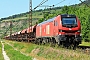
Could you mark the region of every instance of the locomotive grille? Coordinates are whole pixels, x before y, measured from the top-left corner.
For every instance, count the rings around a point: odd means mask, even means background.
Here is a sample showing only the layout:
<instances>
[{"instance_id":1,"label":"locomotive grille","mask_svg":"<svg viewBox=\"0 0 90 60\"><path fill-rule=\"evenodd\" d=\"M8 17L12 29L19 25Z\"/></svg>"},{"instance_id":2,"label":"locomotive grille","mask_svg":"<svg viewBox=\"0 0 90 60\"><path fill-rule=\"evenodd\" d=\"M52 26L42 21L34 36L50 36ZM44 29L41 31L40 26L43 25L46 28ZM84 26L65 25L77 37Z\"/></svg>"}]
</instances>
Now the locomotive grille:
<instances>
[{"instance_id":1,"label":"locomotive grille","mask_svg":"<svg viewBox=\"0 0 90 60\"><path fill-rule=\"evenodd\" d=\"M64 27L70 28L77 27L77 25L61 25Z\"/></svg>"},{"instance_id":2,"label":"locomotive grille","mask_svg":"<svg viewBox=\"0 0 90 60\"><path fill-rule=\"evenodd\" d=\"M67 30L69 31L65 30L62 30L62 32L69 33L74 33L78 31L76 30L73 31L69 30L71 31Z\"/></svg>"}]
</instances>

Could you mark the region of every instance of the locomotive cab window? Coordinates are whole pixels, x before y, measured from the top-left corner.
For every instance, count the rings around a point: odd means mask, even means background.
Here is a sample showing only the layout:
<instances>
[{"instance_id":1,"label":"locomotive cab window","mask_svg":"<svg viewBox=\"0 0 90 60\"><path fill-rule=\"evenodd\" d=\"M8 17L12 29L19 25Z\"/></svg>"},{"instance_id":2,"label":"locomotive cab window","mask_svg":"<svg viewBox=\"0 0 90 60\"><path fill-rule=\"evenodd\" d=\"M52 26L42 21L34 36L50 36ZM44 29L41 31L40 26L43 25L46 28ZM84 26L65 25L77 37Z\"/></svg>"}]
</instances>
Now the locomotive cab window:
<instances>
[{"instance_id":1,"label":"locomotive cab window","mask_svg":"<svg viewBox=\"0 0 90 60\"><path fill-rule=\"evenodd\" d=\"M77 23L76 18L70 18L72 17L67 18L69 17L66 17L62 18L62 25L64 26L68 26L68 25L73 27L77 26Z\"/></svg>"},{"instance_id":2,"label":"locomotive cab window","mask_svg":"<svg viewBox=\"0 0 90 60\"><path fill-rule=\"evenodd\" d=\"M58 26L58 22L56 21L54 21L54 26Z\"/></svg>"}]
</instances>

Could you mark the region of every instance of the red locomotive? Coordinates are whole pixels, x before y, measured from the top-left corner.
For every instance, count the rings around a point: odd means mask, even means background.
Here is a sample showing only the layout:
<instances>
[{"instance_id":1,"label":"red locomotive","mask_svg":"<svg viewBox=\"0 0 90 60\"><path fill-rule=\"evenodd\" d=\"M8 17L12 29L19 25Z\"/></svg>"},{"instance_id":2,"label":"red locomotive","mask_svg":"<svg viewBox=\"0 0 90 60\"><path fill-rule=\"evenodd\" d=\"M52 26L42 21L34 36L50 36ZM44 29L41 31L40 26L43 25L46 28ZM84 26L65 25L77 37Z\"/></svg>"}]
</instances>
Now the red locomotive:
<instances>
[{"instance_id":1,"label":"red locomotive","mask_svg":"<svg viewBox=\"0 0 90 60\"><path fill-rule=\"evenodd\" d=\"M58 43L58 45L63 45L68 47L72 45L74 45L73 48L74 48L81 43L81 35L80 37L81 29L80 22L78 18L74 15L70 15L64 14L66 15L58 15L58 16L43 22L37 25L36 30L36 38L40 39L41 37L42 39L42 41L40 41L45 43L48 42Z\"/></svg>"},{"instance_id":2,"label":"red locomotive","mask_svg":"<svg viewBox=\"0 0 90 60\"><path fill-rule=\"evenodd\" d=\"M57 42L58 45L62 45L68 47L73 46L73 48L77 48L75 47L80 44L82 39L81 38L80 34L81 32L81 28L79 19L74 15L63 14L65 15L59 15L53 18L49 19L48 20L36 25L32 27L32 31L31 28L28 28L21 31L20 34L13 35L18 37L17 38L15 36L16 39L19 38L20 41L20 39L26 41L24 40L32 41L32 40L37 43L47 43L52 42L50 43L56 44ZM32 34L32 38L30 37Z\"/></svg>"}]
</instances>

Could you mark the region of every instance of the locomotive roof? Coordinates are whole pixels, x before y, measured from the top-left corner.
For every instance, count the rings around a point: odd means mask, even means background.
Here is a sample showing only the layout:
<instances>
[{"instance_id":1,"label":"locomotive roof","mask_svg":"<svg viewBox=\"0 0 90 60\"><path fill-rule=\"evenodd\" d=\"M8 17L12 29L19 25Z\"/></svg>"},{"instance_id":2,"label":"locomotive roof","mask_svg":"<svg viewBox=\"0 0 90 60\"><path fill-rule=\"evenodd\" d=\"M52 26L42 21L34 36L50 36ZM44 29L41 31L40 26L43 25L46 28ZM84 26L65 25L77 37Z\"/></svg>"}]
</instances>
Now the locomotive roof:
<instances>
[{"instance_id":1,"label":"locomotive roof","mask_svg":"<svg viewBox=\"0 0 90 60\"><path fill-rule=\"evenodd\" d=\"M68 14L62 14L61 17L76 17L76 15Z\"/></svg>"},{"instance_id":2,"label":"locomotive roof","mask_svg":"<svg viewBox=\"0 0 90 60\"><path fill-rule=\"evenodd\" d=\"M48 20L38 24L37 26L39 26L48 22L52 22L55 18L54 16L53 18L49 19ZM77 17L75 15L69 14L61 14L61 17Z\"/></svg>"},{"instance_id":3,"label":"locomotive roof","mask_svg":"<svg viewBox=\"0 0 90 60\"><path fill-rule=\"evenodd\" d=\"M48 22L52 22L55 18L54 16L53 18L49 19L48 20L38 24L37 26L39 26Z\"/></svg>"}]
</instances>

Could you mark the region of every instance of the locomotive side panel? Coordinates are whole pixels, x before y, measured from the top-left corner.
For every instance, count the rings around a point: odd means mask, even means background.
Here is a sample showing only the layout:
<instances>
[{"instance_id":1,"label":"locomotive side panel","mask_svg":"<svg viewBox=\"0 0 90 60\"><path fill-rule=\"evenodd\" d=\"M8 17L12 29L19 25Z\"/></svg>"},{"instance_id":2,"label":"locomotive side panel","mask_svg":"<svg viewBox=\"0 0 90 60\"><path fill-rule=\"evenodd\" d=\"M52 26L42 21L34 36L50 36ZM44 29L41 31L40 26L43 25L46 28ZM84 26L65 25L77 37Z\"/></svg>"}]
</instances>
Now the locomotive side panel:
<instances>
[{"instance_id":1,"label":"locomotive side panel","mask_svg":"<svg viewBox=\"0 0 90 60\"><path fill-rule=\"evenodd\" d=\"M41 26L37 26L36 29L36 38L41 37Z\"/></svg>"},{"instance_id":2,"label":"locomotive side panel","mask_svg":"<svg viewBox=\"0 0 90 60\"><path fill-rule=\"evenodd\" d=\"M54 26L53 33L53 37L57 36L59 33L59 26L61 26L60 23L60 16L57 16L53 22Z\"/></svg>"},{"instance_id":3,"label":"locomotive side panel","mask_svg":"<svg viewBox=\"0 0 90 60\"><path fill-rule=\"evenodd\" d=\"M46 31L45 30L46 37L52 37L53 35L53 22L48 22L50 23L47 23L45 27Z\"/></svg>"},{"instance_id":4,"label":"locomotive side panel","mask_svg":"<svg viewBox=\"0 0 90 60\"><path fill-rule=\"evenodd\" d=\"M40 29L41 33L40 32L41 37L44 37L45 33L45 25L43 24Z\"/></svg>"}]
</instances>

